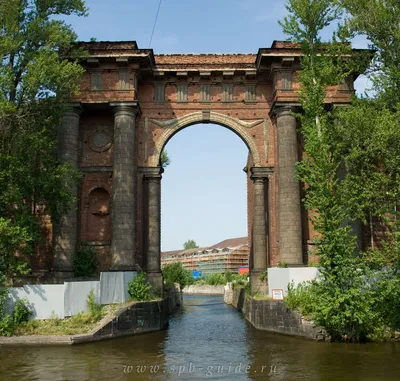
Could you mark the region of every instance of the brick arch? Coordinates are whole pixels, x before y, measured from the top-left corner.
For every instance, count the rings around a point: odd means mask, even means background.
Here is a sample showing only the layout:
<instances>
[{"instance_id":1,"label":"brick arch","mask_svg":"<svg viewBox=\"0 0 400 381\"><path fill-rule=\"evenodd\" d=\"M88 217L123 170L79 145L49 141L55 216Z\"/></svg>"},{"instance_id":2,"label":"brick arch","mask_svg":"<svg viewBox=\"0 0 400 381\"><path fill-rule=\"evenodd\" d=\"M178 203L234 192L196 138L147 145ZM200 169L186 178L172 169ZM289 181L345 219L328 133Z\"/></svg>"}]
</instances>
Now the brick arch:
<instances>
[{"instance_id":1,"label":"brick arch","mask_svg":"<svg viewBox=\"0 0 400 381\"><path fill-rule=\"evenodd\" d=\"M227 115L211 111L204 111L202 112L196 112L188 114L179 118L168 121L163 121L149 120L152 122L165 128L165 130L157 140L152 154L149 159L149 166L155 167L159 165L161 153L167 143L177 132L191 125L201 123L212 123L220 125L229 129L238 135L248 148L252 156L255 167L260 165L260 158L255 141L249 133L247 129L255 126L261 123L262 120L251 122L243 121L239 119L231 117Z\"/></svg>"}]
</instances>

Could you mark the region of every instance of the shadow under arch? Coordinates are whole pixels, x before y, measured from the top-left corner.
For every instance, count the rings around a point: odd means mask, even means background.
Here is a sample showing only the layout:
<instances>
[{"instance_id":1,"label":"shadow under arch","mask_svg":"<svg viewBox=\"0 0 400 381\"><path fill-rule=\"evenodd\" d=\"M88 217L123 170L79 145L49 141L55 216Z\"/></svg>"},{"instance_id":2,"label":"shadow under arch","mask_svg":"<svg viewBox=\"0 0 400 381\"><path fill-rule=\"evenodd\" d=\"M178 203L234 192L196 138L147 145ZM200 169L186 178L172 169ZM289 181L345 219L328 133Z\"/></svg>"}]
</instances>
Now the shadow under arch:
<instances>
[{"instance_id":1,"label":"shadow under arch","mask_svg":"<svg viewBox=\"0 0 400 381\"><path fill-rule=\"evenodd\" d=\"M149 121L161 127L165 128L165 130L155 143L155 147L152 154L149 159L149 166L154 167L159 166L161 154L165 146L168 142L176 133L185 128L195 124L204 124L211 123L220 125L234 132L246 145L252 156L254 166L260 166L260 157L254 140L248 131L248 129L254 127L263 122L263 120L258 120L250 122L245 121L212 111L201 111L192 113L186 115L172 120L162 121L153 119L149 119Z\"/></svg>"}]
</instances>

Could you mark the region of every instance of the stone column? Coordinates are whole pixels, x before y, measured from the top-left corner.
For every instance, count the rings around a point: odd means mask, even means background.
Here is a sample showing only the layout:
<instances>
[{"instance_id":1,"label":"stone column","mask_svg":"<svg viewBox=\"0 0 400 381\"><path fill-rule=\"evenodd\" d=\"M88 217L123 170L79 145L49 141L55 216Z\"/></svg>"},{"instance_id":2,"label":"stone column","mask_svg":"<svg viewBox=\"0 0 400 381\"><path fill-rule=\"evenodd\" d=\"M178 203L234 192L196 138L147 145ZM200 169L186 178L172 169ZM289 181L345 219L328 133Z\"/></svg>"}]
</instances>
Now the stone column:
<instances>
[{"instance_id":1,"label":"stone column","mask_svg":"<svg viewBox=\"0 0 400 381\"><path fill-rule=\"evenodd\" d=\"M265 200L268 195L268 178L271 173L271 169L266 167L253 167L251 170L251 178L254 183L253 221L252 234L253 257L251 261L250 278L251 276L251 286L252 292L261 292L267 295L268 291L268 286L266 281L262 282L260 278L264 271L267 270L268 263L267 259L268 237L268 228L267 224L268 220L268 212Z\"/></svg>"},{"instance_id":2,"label":"stone column","mask_svg":"<svg viewBox=\"0 0 400 381\"><path fill-rule=\"evenodd\" d=\"M303 265L302 244L302 231L301 214L300 191L299 182L296 178L296 163L299 161L296 125L296 119L291 113L291 108L283 107L276 110L278 150L278 183L279 187L278 204L278 219L279 241L280 260L289 266L299 266Z\"/></svg>"},{"instance_id":3,"label":"stone column","mask_svg":"<svg viewBox=\"0 0 400 381\"><path fill-rule=\"evenodd\" d=\"M156 293L162 295L163 285L163 280L161 270L161 180L163 171L161 167L149 167L145 169L145 178L147 194L147 201L148 205L147 212L147 219L148 223L147 230L147 240L146 267L148 280Z\"/></svg>"},{"instance_id":4,"label":"stone column","mask_svg":"<svg viewBox=\"0 0 400 381\"><path fill-rule=\"evenodd\" d=\"M135 268L135 216L136 197L135 178L136 174L135 147L135 122L137 111L138 110L136 104L111 104L114 108L114 116L115 120L114 129L114 143L112 197L112 239L111 248L112 262L111 271L133 271Z\"/></svg>"},{"instance_id":5,"label":"stone column","mask_svg":"<svg viewBox=\"0 0 400 381\"><path fill-rule=\"evenodd\" d=\"M62 216L59 222L55 227L54 238L54 256L53 271L72 274L73 268L73 258L77 249L79 220L78 222L78 200L71 207L70 211L66 215ZM78 170L79 164L80 147L79 140L79 132L80 116L83 110L79 104L71 104L69 109L64 115L62 122L58 127L57 135L58 145L58 156L61 163L68 163ZM73 196L78 199L78 184L72 187L70 191Z\"/></svg>"}]
</instances>

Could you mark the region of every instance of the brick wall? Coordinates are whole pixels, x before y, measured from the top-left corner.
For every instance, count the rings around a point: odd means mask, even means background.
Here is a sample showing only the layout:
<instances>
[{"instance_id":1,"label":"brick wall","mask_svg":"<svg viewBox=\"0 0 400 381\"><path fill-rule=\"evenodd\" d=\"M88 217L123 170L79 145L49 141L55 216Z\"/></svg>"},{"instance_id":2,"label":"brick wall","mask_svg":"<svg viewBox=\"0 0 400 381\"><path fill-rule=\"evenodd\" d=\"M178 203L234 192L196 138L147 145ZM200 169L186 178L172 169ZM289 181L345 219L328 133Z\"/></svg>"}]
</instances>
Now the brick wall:
<instances>
[{"instance_id":1,"label":"brick wall","mask_svg":"<svg viewBox=\"0 0 400 381\"><path fill-rule=\"evenodd\" d=\"M166 141L163 140L170 128L168 124L181 117L198 113L217 113L228 117L245 132L254 145L253 152L257 154L259 160L256 164L253 157L249 156L248 169L253 165L274 167L274 173L269 181L269 248L266 253L270 265L277 265L279 261L279 249L277 216L278 192L277 175L278 171L276 122L270 111L275 104L281 102L297 102L299 51L297 45L285 42L275 42L270 49L260 49L259 54L188 54L154 55L151 50L139 49L134 41L126 42L95 42L81 44L91 53L91 58L82 63L86 71L82 78L80 93L73 99L83 107L80 125L80 168L83 173L79 196L79 239L96 243L101 270L105 270L110 266L109 242L112 238L110 220L111 211L113 143L114 115L110 102L138 101L140 108L137 119L134 151L138 168L136 196L136 261L142 268L145 262L146 193L140 167L158 164L158 156ZM328 89L327 102L349 102L353 93L352 88L346 89L338 85ZM49 268L51 260L48 249L40 249L33 262L37 268ZM253 214L252 183L248 175L248 224L250 245ZM313 234L307 213L303 211L303 226L304 248L308 247ZM210 88L209 99L204 103L200 92L205 84ZM183 101L177 96L182 84L187 87L187 100ZM155 91L159 84L165 89L164 97L156 99ZM167 138L185 127L177 123ZM232 87L232 94L227 99L225 90L227 85ZM286 54L294 59L284 65L282 59ZM255 87L255 97L249 98L249 86ZM120 76L122 72L127 73L125 77ZM99 214L93 208L100 209ZM233 129L230 125L224 126Z\"/></svg>"}]
</instances>

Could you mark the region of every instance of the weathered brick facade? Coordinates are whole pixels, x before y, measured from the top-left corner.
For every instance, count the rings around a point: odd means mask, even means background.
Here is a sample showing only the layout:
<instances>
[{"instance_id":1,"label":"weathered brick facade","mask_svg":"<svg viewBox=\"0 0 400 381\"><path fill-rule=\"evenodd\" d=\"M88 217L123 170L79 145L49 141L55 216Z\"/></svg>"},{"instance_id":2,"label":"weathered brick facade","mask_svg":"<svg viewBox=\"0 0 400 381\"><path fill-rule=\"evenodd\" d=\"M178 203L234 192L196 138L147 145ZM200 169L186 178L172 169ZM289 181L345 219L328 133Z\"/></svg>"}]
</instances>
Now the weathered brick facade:
<instances>
[{"instance_id":1,"label":"weathered brick facade","mask_svg":"<svg viewBox=\"0 0 400 381\"><path fill-rule=\"evenodd\" d=\"M305 261L304 252L311 238L312 230L306 213L300 206L301 186L294 177L294 165L301 155L302 149L295 119L290 112L299 106L297 93L300 50L294 43L274 42L271 48L259 50L258 54L190 54L154 55L152 50L138 49L135 42L93 42L81 44L90 54L81 61L86 71L82 79L81 91L71 104L71 112L60 129L60 137L68 143L60 145L60 157L78 167L84 174L79 190L78 217L73 213L56 229L55 268L59 271L70 271L75 247L79 240L90 241L99 249L102 270L131 270L139 267L148 270L156 280L160 270L160 185L161 181L160 154L167 141L181 129L196 123L216 123L228 128L240 136L249 149L248 176L248 197L249 241L251 245L251 271L256 275L269 265L277 265L282 259L289 265L301 265ZM347 83L330 88L325 101L329 104L349 103L353 94L353 76ZM76 120L79 120L79 138L76 137ZM77 226L71 226L76 218Z\"/></svg>"}]
</instances>

